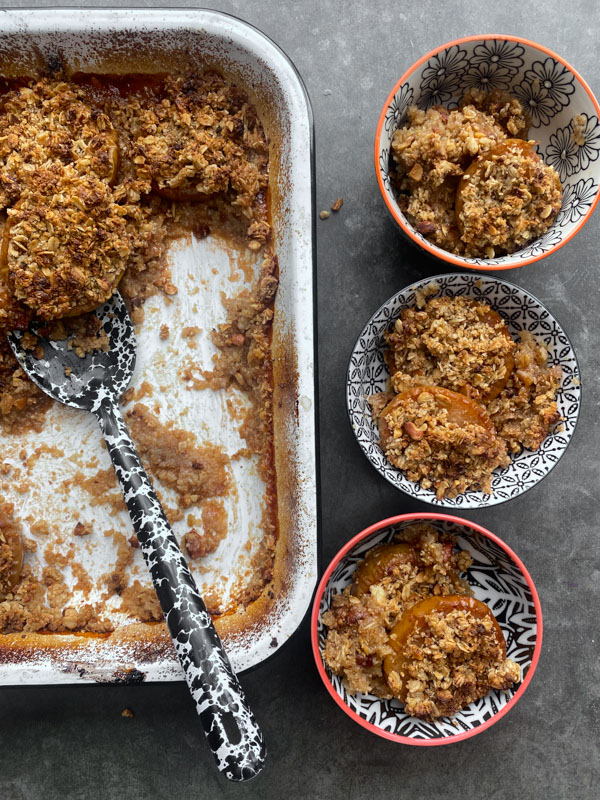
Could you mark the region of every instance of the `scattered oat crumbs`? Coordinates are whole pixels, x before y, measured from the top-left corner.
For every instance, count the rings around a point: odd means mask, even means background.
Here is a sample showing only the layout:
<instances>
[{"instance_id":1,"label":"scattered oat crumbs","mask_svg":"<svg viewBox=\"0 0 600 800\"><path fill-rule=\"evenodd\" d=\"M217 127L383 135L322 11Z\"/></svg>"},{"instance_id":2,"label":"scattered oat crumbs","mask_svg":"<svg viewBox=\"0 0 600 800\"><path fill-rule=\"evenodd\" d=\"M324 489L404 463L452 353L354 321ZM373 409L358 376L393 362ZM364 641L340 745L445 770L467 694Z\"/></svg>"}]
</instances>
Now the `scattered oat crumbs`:
<instances>
[{"instance_id":1,"label":"scattered oat crumbs","mask_svg":"<svg viewBox=\"0 0 600 800\"><path fill-rule=\"evenodd\" d=\"M129 543L132 548L137 549L140 547L139 541L136 535L134 534L127 539Z\"/></svg>"},{"instance_id":2,"label":"scattered oat crumbs","mask_svg":"<svg viewBox=\"0 0 600 800\"><path fill-rule=\"evenodd\" d=\"M334 212L338 212L341 208L343 204L343 197L339 197L331 206L331 210Z\"/></svg>"},{"instance_id":3,"label":"scattered oat crumbs","mask_svg":"<svg viewBox=\"0 0 600 800\"><path fill-rule=\"evenodd\" d=\"M331 212L326 210L322 210L319 215L322 220L324 220L330 217L331 213Z\"/></svg>"},{"instance_id":4,"label":"scattered oat crumbs","mask_svg":"<svg viewBox=\"0 0 600 800\"><path fill-rule=\"evenodd\" d=\"M159 334L159 338L162 340L166 340L169 338L170 332L168 325L164 324L162 324L160 328Z\"/></svg>"},{"instance_id":5,"label":"scattered oat crumbs","mask_svg":"<svg viewBox=\"0 0 600 800\"><path fill-rule=\"evenodd\" d=\"M121 712L121 716L125 718L133 719L135 715L133 710L130 708L126 708Z\"/></svg>"}]
</instances>

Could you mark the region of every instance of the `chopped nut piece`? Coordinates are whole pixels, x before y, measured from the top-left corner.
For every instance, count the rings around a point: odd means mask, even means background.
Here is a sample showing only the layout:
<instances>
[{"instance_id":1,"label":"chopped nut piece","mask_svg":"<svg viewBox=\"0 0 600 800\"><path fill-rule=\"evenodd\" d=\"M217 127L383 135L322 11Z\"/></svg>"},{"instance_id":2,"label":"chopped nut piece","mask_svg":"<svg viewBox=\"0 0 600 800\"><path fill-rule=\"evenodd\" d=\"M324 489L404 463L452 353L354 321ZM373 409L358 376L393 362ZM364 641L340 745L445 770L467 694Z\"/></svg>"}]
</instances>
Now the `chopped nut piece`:
<instances>
[{"instance_id":1,"label":"chopped nut piece","mask_svg":"<svg viewBox=\"0 0 600 800\"><path fill-rule=\"evenodd\" d=\"M324 220L330 217L331 213L331 212L326 210L322 210L319 215L322 220Z\"/></svg>"},{"instance_id":2,"label":"chopped nut piece","mask_svg":"<svg viewBox=\"0 0 600 800\"><path fill-rule=\"evenodd\" d=\"M78 521L75 527L74 531L74 535L79 536L83 536L90 535L93 531L92 526L88 523L82 523Z\"/></svg>"},{"instance_id":3,"label":"chopped nut piece","mask_svg":"<svg viewBox=\"0 0 600 800\"><path fill-rule=\"evenodd\" d=\"M343 197L339 197L331 206L331 210L334 212L338 212L341 208L343 204Z\"/></svg>"}]
</instances>

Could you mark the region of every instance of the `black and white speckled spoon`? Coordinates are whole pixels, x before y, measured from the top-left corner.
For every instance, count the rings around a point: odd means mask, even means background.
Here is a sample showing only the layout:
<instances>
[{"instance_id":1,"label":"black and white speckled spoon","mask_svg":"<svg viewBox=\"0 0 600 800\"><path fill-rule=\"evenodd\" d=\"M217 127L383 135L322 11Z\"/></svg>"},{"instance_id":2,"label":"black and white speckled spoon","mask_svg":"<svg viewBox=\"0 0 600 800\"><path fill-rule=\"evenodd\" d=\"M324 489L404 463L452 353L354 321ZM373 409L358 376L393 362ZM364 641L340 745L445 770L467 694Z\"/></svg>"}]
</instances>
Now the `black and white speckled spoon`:
<instances>
[{"instance_id":1,"label":"black and white speckled spoon","mask_svg":"<svg viewBox=\"0 0 600 800\"><path fill-rule=\"evenodd\" d=\"M40 337L33 351L25 348L24 332L11 332L9 341L20 364L31 379L47 394L64 404L92 412L97 417L125 498L128 510L189 687L218 767L230 780L241 781L254 777L263 768L266 751L262 734L248 706L242 689L232 669L210 617L125 425L118 406L119 399L130 383L136 361L136 341L131 320L121 296L117 293L96 313L111 344L107 352L97 351L81 359L68 346L69 340L55 341ZM29 330L36 335L40 327L33 324Z\"/></svg>"}]
</instances>

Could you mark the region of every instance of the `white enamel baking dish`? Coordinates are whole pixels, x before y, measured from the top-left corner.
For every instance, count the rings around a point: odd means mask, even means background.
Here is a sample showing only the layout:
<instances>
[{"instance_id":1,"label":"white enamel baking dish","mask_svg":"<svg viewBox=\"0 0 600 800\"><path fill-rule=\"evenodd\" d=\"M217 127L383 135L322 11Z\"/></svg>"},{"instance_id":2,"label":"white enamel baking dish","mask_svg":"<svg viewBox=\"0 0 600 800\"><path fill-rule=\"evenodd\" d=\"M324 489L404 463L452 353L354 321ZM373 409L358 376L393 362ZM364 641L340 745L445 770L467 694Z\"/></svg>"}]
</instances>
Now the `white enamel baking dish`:
<instances>
[{"instance_id":1,"label":"white enamel baking dish","mask_svg":"<svg viewBox=\"0 0 600 800\"><path fill-rule=\"evenodd\" d=\"M274 599L247 620L240 618L220 630L235 670L253 668L274 652L295 632L309 605L317 575L317 527L313 263L314 229L313 126L309 100L301 79L287 56L260 31L229 15L202 9L32 9L3 11L0 21L0 75L36 74L63 59L70 69L105 73L162 72L187 64L216 66L248 91L258 110L270 142L272 212L280 274L273 333L275 458L277 472L279 538ZM0 637L0 685L14 684L173 680L182 677L168 637L132 624L110 637L13 635ZM76 492L58 497L51 489L69 476L69 454L92 453L105 464L94 423L85 416L58 406L50 411L48 430L23 445L28 452L39 452L27 477L33 486L25 493L6 498L15 503L21 518L34 517L37 508L51 508L58 530L68 528L76 515L92 522L102 522L103 509L81 510L85 502ZM173 276L181 291L167 314L179 316L179 325L197 323L207 330L224 318L218 292L237 288L235 264L228 263L229 255L209 238L177 246L172 256ZM208 566L226 580L243 572L243 546L261 512L256 474L236 477L238 488L237 508L229 508L233 524L225 545ZM206 420L222 414L224 404L207 393L186 393L177 389L160 400L166 420L187 416L186 428L218 436L224 447L235 448L235 435L219 423L207 432ZM162 364L152 360L157 348L156 330L168 311L154 298L145 315L153 321L139 345L135 380L170 381L160 374ZM190 300L186 283L205 262L225 273ZM90 572L99 574L107 568L104 538L85 555ZM0 452L5 463L17 462L16 443L0 439ZM116 516L109 524L128 530L127 516ZM46 457L58 445L65 454L65 458ZM202 343L204 357L210 358L210 344Z\"/></svg>"}]
</instances>

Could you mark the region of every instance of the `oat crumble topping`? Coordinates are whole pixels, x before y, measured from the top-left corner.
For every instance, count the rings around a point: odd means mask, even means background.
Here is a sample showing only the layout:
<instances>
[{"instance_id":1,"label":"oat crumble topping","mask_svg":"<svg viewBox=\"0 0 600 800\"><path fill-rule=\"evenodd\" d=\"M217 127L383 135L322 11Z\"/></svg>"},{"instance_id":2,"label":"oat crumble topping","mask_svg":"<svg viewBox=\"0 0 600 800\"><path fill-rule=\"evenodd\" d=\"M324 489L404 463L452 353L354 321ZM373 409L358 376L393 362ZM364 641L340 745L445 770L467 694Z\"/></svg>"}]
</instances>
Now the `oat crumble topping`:
<instances>
[{"instance_id":1,"label":"oat crumble topping","mask_svg":"<svg viewBox=\"0 0 600 800\"><path fill-rule=\"evenodd\" d=\"M560 420L556 400L561 378L560 367L548 365L548 352L527 330L521 333L520 341L514 342L501 316L483 302L458 296L425 299L415 308L406 308L385 337L387 347L386 358L391 374L390 391L369 397L373 415L379 426L381 445L390 463L404 471L408 479L434 491L438 498L451 497L470 489L491 492L492 470L510 464L509 453L519 453L523 448L537 450L553 428Z\"/></svg>"},{"instance_id":2,"label":"oat crumble topping","mask_svg":"<svg viewBox=\"0 0 600 800\"><path fill-rule=\"evenodd\" d=\"M562 190L557 173L542 161L531 144L525 143L530 122L518 99L496 90L488 94L472 89L462 99L459 108L450 110L438 105L424 112L415 106L409 107L407 124L395 132L392 141L392 156L395 167L392 178L398 193L399 206L416 230L439 247L465 257L493 257L514 252L543 234L552 224L561 206Z\"/></svg>"},{"instance_id":3,"label":"oat crumble topping","mask_svg":"<svg viewBox=\"0 0 600 800\"><path fill-rule=\"evenodd\" d=\"M343 678L348 691L374 694L384 699L395 697L403 702L407 714L429 720L454 714L473 701L486 695L491 688L506 690L520 680L520 666L507 658L503 635L489 608L473 598L471 589L460 576L471 564L470 553L456 549L454 539L428 524L420 523L408 527L395 537L395 543L373 547L355 571L351 586L333 596L330 607L321 618L328 631L322 656L329 669Z\"/></svg>"}]
</instances>

